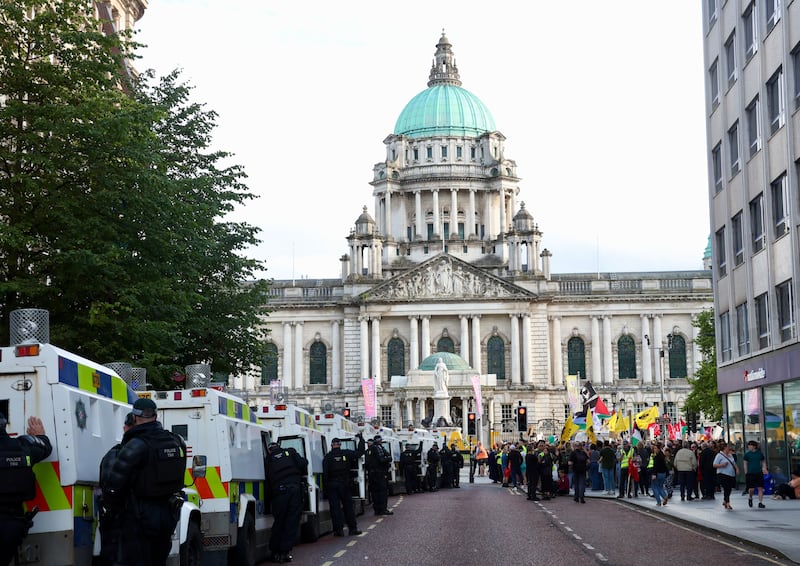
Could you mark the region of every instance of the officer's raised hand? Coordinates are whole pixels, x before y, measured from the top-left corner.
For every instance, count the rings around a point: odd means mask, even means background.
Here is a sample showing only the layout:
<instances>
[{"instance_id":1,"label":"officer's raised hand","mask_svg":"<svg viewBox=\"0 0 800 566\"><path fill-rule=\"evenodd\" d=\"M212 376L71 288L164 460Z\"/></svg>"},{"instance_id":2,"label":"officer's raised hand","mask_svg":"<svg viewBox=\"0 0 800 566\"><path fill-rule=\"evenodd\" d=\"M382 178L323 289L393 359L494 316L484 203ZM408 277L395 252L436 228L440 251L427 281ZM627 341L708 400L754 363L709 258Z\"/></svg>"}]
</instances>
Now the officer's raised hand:
<instances>
[{"instance_id":1,"label":"officer's raised hand","mask_svg":"<svg viewBox=\"0 0 800 566\"><path fill-rule=\"evenodd\" d=\"M27 426L27 434L32 436L45 435L45 430L41 419L35 416L28 417Z\"/></svg>"}]
</instances>

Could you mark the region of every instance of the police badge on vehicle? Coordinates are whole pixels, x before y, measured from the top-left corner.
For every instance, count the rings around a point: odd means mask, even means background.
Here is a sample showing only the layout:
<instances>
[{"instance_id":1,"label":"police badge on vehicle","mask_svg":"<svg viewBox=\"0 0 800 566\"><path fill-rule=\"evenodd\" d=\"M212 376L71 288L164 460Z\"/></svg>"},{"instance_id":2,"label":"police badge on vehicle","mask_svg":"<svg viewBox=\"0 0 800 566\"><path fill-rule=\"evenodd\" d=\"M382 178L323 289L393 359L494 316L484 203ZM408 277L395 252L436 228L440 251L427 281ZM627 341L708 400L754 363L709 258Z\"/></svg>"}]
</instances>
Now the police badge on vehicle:
<instances>
[{"instance_id":1,"label":"police badge on vehicle","mask_svg":"<svg viewBox=\"0 0 800 566\"><path fill-rule=\"evenodd\" d=\"M77 425L81 430L85 429L86 425L87 418L87 414L85 406L82 400L79 399L76 403L75 409L75 413Z\"/></svg>"}]
</instances>

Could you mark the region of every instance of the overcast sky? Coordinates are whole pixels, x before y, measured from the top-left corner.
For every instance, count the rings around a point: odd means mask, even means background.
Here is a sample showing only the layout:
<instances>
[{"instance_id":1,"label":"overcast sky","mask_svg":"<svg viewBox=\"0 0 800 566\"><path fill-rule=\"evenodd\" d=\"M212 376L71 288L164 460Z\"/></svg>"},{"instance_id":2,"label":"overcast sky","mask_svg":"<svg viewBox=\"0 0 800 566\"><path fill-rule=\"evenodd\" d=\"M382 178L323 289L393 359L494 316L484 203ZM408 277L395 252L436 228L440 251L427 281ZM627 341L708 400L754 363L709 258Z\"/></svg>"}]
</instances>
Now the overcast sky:
<instances>
[{"instance_id":1,"label":"overcast sky","mask_svg":"<svg viewBox=\"0 0 800 566\"><path fill-rule=\"evenodd\" d=\"M194 89L194 98L219 114L214 146L233 153L248 175L247 185L259 198L233 217L260 227L263 243L249 253L267 264L265 276L277 279L339 277L347 236L365 204L373 215L372 165L385 159L384 143L406 103L424 88L442 28L451 40L463 86L481 99L493 114L497 129L507 137L505 156L516 161L521 179L518 202L523 200L543 233L543 246L551 250L553 273L646 271L700 269L709 231L700 2L612 1L437 2L216 0L150 0L136 39L146 45L136 66L163 75L178 67Z\"/></svg>"}]
</instances>

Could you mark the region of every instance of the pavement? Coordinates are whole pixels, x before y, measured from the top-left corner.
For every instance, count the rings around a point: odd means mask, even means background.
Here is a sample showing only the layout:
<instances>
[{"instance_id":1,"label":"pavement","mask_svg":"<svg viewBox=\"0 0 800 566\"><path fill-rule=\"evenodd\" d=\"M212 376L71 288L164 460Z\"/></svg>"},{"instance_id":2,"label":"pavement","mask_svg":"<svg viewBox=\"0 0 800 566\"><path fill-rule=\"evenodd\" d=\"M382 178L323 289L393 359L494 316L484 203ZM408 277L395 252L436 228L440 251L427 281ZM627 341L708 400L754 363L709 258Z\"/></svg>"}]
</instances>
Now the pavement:
<instances>
[{"instance_id":1,"label":"pavement","mask_svg":"<svg viewBox=\"0 0 800 566\"><path fill-rule=\"evenodd\" d=\"M725 510L722 506L722 493L717 493L715 500L705 500L681 501L679 491L675 491L667 506L657 507L654 498L640 494L637 498L616 499L616 495L607 495L602 491L587 490L584 495L588 498L607 499L646 509L655 514L661 514L688 525L694 525L703 530L717 533L729 539L742 541L776 554L800 565L800 500L773 500L770 495L765 495L763 501L766 509L759 509L757 505L758 501L756 495L753 508L748 508L748 497L742 496L743 486L737 491L733 491L730 498L732 511ZM492 484L488 477L481 477L476 474L474 484ZM465 467L466 474L462 473L461 481L465 484L469 482L468 468Z\"/></svg>"}]
</instances>

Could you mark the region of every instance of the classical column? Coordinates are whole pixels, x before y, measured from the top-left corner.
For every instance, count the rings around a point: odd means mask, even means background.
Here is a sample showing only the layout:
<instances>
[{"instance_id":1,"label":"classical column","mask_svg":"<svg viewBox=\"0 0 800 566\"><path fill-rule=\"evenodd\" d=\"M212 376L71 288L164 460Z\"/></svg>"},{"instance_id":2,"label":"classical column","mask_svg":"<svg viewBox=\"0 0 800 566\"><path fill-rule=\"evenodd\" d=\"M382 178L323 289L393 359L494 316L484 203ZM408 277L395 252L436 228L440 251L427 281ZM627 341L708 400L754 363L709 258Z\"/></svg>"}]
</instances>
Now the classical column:
<instances>
[{"instance_id":1,"label":"classical column","mask_svg":"<svg viewBox=\"0 0 800 566\"><path fill-rule=\"evenodd\" d=\"M487 413L486 417L488 417L488 421L495 430L501 430L501 427L497 427L497 424L495 420L495 408L493 396L486 399L487 407Z\"/></svg>"},{"instance_id":2,"label":"classical column","mask_svg":"<svg viewBox=\"0 0 800 566\"><path fill-rule=\"evenodd\" d=\"M414 413L413 400L407 397L406 402L406 412L407 418L405 422L401 423L403 427L407 426L409 422L415 422Z\"/></svg>"},{"instance_id":3,"label":"classical column","mask_svg":"<svg viewBox=\"0 0 800 566\"><path fill-rule=\"evenodd\" d=\"M416 236L419 238L423 238L423 227L424 217L422 209L421 192L418 190L414 192L415 198L416 229Z\"/></svg>"},{"instance_id":4,"label":"classical column","mask_svg":"<svg viewBox=\"0 0 800 566\"><path fill-rule=\"evenodd\" d=\"M481 339L480 314L471 314L472 326L472 360L471 367L477 371L479 375L482 371L481 367L482 363L481 354Z\"/></svg>"},{"instance_id":5,"label":"classical column","mask_svg":"<svg viewBox=\"0 0 800 566\"><path fill-rule=\"evenodd\" d=\"M603 361L604 367L602 383L607 384L613 383L612 345L611 338L611 315L603 315Z\"/></svg>"},{"instance_id":6,"label":"classical column","mask_svg":"<svg viewBox=\"0 0 800 566\"><path fill-rule=\"evenodd\" d=\"M369 336L368 317L362 316L360 319L360 358L361 374L359 377L359 384L361 379L365 379L370 377L369 372Z\"/></svg>"},{"instance_id":7,"label":"classical column","mask_svg":"<svg viewBox=\"0 0 800 566\"><path fill-rule=\"evenodd\" d=\"M440 234L440 213L439 208L438 189L432 189L433 207L433 232L434 236Z\"/></svg>"},{"instance_id":8,"label":"classical column","mask_svg":"<svg viewBox=\"0 0 800 566\"><path fill-rule=\"evenodd\" d=\"M663 348L662 339L662 329L661 325L662 315L656 313L653 317L653 346L659 349L653 350L656 356L654 366L655 368L654 373L656 385L660 385L663 377L662 372L663 369L660 358L660 349Z\"/></svg>"},{"instance_id":9,"label":"classical column","mask_svg":"<svg viewBox=\"0 0 800 566\"><path fill-rule=\"evenodd\" d=\"M518 313L514 313L509 315L510 319L511 351L511 377L513 386L521 383L520 376L520 350L519 327Z\"/></svg>"},{"instance_id":10,"label":"classical column","mask_svg":"<svg viewBox=\"0 0 800 566\"><path fill-rule=\"evenodd\" d=\"M372 328L372 346L371 350L372 368L372 375L376 381L376 385L381 383L381 360L380 337L380 316L371 316Z\"/></svg>"},{"instance_id":11,"label":"classical column","mask_svg":"<svg viewBox=\"0 0 800 566\"><path fill-rule=\"evenodd\" d=\"M402 410L399 399L394 398L392 408L392 415L393 427L397 428L403 426L403 415Z\"/></svg>"},{"instance_id":12,"label":"classical column","mask_svg":"<svg viewBox=\"0 0 800 566\"><path fill-rule=\"evenodd\" d=\"M430 356L430 315L424 315L421 317L422 321L421 344L421 361Z\"/></svg>"},{"instance_id":13,"label":"classical column","mask_svg":"<svg viewBox=\"0 0 800 566\"><path fill-rule=\"evenodd\" d=\"M505 192L502 186L499 189L499 216L500 214L499 223L499 231L498 236L504 234L507 230L506 208L505 201Z\"/></svg>"},{"instance_id":14,"label":"classical column","mask_svg":"<svg viewBox=\"0 0 800 566\"><path fill-rule=\"evenodd\" d=\"M419 351L418 328L418 316L409 316L409 334L410 338L409 365L411 370L416 369L419 365Z\"/></svg>"},{"instance_id":15,"label":"classical column","mask_svg":"<svg viewBox=\"0 0 800 566\"><path fill-rule=\"evenodd\" d=\"M294 389L302 389L304 384L303 377L303 371L304 367L303 362L303 322L295 322L295 345L294 352L295 356L294 363Z\"/></svg>"},{"instance_id":16,"label":"classical column","mask_svg":"<svg viewBox=\"0 0 800 566\"><path fill-rule=\"evenodd\" d=\"M522 328L522 383L527 384L532 383L531 368L531 333L530 331L531 317L529 313L523 313L521 318Z\"/></svg>"},{"instance_id":17,"label":"classical column","mask_svg":"<svg viewBox=\"0 0 800 566\"><path fill-rule=\"evenodd\" d=\"M468 315L459 315L460 323L460 329L461 333L460 338L460 356L469 364L469 322Z\"/></svg>"},{"instance_id":18,"label":"classical column","mask_svg":"<svg viewBox=\"0 0 800 566\"><path fill-rule=\"evenodd\" d=\"M293 388L293 380L292 363L293 359L292 348L292 335L291 333L293 322L283 322L283 386L289 388Z\"/></svg>"},{"instance_id":19,"label":"classical column","mask_svg":"<svg viewBox=\"0 0 800 566\"><path fill-rule=\"evenodd\" d=\"M551 385L559 386L564 383L563 362L561 347L561 316L551 316L551 343L553 366L553 372Z\"/></svg>"},{"instance_id":20,"label":"classical column","mask_svg":"<svg viewBox=\"0 0 800 566\"><path fill-rule=\"evenodd\" d=\"M335 320L331 322L332 346L332 368L331 375L332 389L336 390L343 389L342 377L341 374L340 329L340 320Z\"/></svg>"},{"instance_id":21,"label":"classical column","mask_svg":"<svg viewBox=\"0 0 800 566\"><path fill-rule=\"evenodd\" d=\"M458 234L458 228L457 215L458 211L457 206L458 206L457 197L457 189L451 189L451 199L450 222L450 235Z\"/></svg>"},{"instance_id":22,"label":"classical column","mask_svg":"<svg viewBox=\"0 0 800 566\"><path fill-rule=\"evenodd\" d=\"M697 341L699 334L699 330L696 326L692 326L691 334L692 344L692 352L691 373L689 373L689 377L694 377L699 365L702 360L700 350ZM693 314L691 318L694 318Z\"/></svg>"},{"instance_id":23,"label":"classical column","mask_svg":"<svg viewBox=\"0 0 800 566\"><path fill-rule=\"evenodd\" d=\"M600 338L598 316L591 315L591 329L592 351L592 365L591 372L592 378L596 383L600 382L602 377L601 354L602 344L601 346ZM581 379L587 379L589 376L580 376Z\"/></svg>"},{"instance_id":24,"label":"classical column","mask_svg":"<svg viewBox=\"0 0 800 566\"><path fill-rule=\"evenodd\" d=\"M392 231L391 216L392 212L391 207L391 194L387 188L385 195L385 200L384 204L385 208L384 215L384 234L387 238L392 236Z\"/></svg>"},{"instance_id":25,"label":"classical column","mask_svg":"<svg viewBox=\"0 0 800 566\"><path fill-rule=\"evenodd\" d=\"M475 189L469 189L469 203L468 214L466 230L466 237L477 235L476 230L476 220L475 215L476 211L475 194Z\"/></svg>"},{"instance_id":26,"label":"classical column","mask_svg":"<svg viewBox=\"0 0 800 566\"><path fill-rule=\"evenodd\" d=\"M645 385L653 383L651 356L652 351L648 343L650 332L649 323L650 315L646 314L640 314L641 324L642 364L642 381Z\"/></svg>"}]
</instances>

